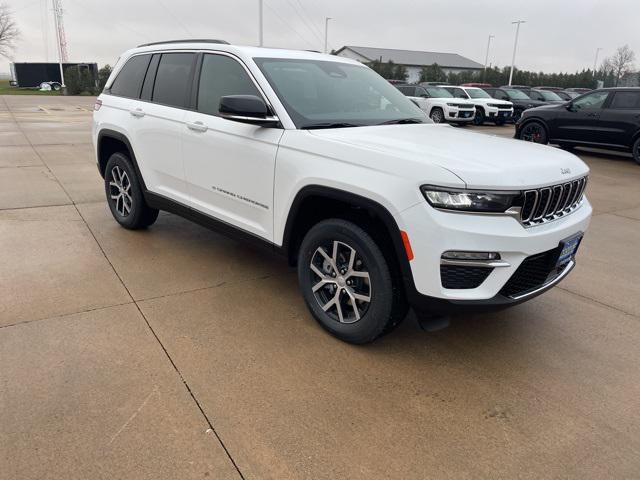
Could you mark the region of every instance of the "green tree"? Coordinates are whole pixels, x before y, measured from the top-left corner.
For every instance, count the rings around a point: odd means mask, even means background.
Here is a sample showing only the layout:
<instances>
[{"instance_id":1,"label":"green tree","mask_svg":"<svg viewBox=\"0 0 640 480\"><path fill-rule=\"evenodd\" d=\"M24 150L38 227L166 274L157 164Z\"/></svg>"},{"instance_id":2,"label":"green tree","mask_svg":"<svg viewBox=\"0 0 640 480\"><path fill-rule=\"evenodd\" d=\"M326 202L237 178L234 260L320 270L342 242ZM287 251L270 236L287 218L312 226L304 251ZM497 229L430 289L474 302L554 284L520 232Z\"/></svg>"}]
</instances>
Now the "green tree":
<instances>
[{"instance_id":1,"label":"green tree","mask_svg":"<svg viewBox=\"0 0 640 480\"><path fill-rule=\"evenodd\" d=\"M420 81L423 82L447 82L447 76L446 74L437 63L432 64L432 65L421 68Z\"/></svg>"},{"instance_id":2,"label":"green tree","mask_svg":"<svg viewBox=\"0 0 640 480\"><path fill-rule=\"evenodd\" d=\"M112 68L108 63L98 70L98 78L97 93L101 93L112 71Z\"/></svg>"}]
</instances>

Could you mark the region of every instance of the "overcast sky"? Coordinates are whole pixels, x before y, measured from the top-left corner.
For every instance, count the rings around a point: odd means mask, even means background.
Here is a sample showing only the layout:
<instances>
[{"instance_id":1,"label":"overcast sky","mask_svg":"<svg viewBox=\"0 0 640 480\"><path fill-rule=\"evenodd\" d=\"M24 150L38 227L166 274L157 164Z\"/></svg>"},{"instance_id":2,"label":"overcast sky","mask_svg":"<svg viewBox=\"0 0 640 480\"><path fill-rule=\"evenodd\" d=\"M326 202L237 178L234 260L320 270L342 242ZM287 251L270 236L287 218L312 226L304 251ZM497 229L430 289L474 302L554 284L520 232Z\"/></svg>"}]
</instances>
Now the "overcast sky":
<instances>
[{"instance_id":1,"label":"overcast sky","mask_svg":"<svg viewBox=\"0 0 640 480\"><path fill-rule=\"evenodd\" d=\"M596 47L602 47L600 59L611 54L619 46L628 43L640 58L640 0L320 0L265 0L265 45L289 48L323 50L324 17L332 17L329 29L329 45L336 49L344 45L355 45L458 53L483 64L488 34L495 34L488 62L502 66L510 64L515 32L514 20L527 20L521 27L516 63L519 68L546 71L572 71L593 66ZM258 0L69 0L64 0L64 20L71 61L114 63L121 52L140 43L177 38L222 38L234 44L258 44ZM57 61L57 56L50 0L0 0L12 9L22 34L14 56L15 61ZM8 72L8 62L1 59L0 72Z\"/></svg>"}]
</instances>

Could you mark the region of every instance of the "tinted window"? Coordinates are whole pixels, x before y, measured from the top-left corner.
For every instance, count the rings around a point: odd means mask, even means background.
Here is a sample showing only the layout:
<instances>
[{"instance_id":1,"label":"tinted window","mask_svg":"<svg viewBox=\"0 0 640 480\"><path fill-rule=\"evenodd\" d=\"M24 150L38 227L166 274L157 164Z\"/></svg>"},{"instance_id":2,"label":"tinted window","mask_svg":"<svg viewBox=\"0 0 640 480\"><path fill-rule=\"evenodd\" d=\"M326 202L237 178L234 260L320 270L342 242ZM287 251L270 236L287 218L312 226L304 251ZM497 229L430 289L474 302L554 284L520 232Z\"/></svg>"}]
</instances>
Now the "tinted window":
<instances>
[{"instance_id":1,"label":"tinted window","mask_svg":"<svg viewBox=\"0 0 640 480\"><path fill-rule=\"evenodd\" d=\"M157 68L161 55L162 54L154 54L149 65L147 69L147 73L144 80L140 97L143 100L151 100L152 91L154 83Z\"/></svg>"},{"instance_id":2,"label":"tinted window","mask_svg":"<svg viewBox=\"0 0 640 480\"><path fill-rule=\"evenodd\" d=\"M167 54L162 54L158 68L153 92L152 101L170 106L183 107L187 106L187 95L193 58L195 54L189 53L171 53Z\"/></svg>"},{"instance_id":3,"label":"tinted window","mask_svg":"<svg viewBox=\"0 0 640 480\"><path fill-rule=\"evenodd\" d=\"M427 87L426 91L427 90L431 97L438 98L453 98L453 96L449 91L444 88L440 87Z\"/></svg>"},{"instance_id":4,"label":"tinted window","mask_svg":"<svg viewBox=\"0 0 640 480\"><path fill-rule=\"evenodd\" d=\"M610 108L619 109L624 109L633 108L640 109L640 92L626 92L616 92L611 104Z\"/></svg>"},{"instance_id":5,"label":"tinted window","mask_svg":"<svg viewBox=\"0 0 640 480\"><path fill-rule=\"evenodd\" d=\"M600 91L585 95L573 101L573 107L578 110L583 109L601 109L608 96L608 92L604 91Z\"/></svg>"},{"instance_id":6,"label":"tinted window","mask_svg":"<svg viewBox=\"0 0 640 480\"><path fill-rule=\"evenodd\" d=\"M151 57L150 55L138 55L129 59L118 74L110 89L110 93L114 95L131 98L139 98L142 83Z\"/></svg>"},{"instance_id":7,"label":"tinted window","mask_svg":"<svg viewBox=\"0 0 640 480\"><path fill-rule=\"evenodd\" d=\"M459 88L455 88L451 90L450 90L453 94L455 98L467 99L469 98L468 96L463 89Z\"/></svg>"},{"instance_id":8,"label":"tinted window","mask_svg":"<svg viewBox=\"0 0 640 480\"><path fill-rule=\"evenodd\" d=\"M203 59L198 91L197 107L200 112L211 114L217 114L219 110L220 97L230 95L253 95L262 97L253 82L244 69L237 61L229 57L221 55L205 55Z\"/></svg>"}]
</instances>

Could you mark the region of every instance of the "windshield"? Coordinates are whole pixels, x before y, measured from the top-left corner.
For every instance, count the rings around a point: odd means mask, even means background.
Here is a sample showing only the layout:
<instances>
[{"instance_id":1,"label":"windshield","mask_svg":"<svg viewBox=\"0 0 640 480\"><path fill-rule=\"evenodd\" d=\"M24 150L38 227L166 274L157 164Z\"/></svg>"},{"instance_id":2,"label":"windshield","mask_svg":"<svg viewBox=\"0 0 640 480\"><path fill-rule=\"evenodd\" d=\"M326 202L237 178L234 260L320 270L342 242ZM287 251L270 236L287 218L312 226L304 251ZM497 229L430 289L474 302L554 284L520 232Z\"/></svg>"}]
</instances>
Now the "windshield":
<instances>
[{"instance_id":1,"label":"windshield","mask_svg":"<svg viewBox=\"0 0 640 480\"><path fill-rule=\"evenodd\" d=\"M430 96L434 98L453 98L453 95L449 92L443 88L439 87L426 87L426 89Z\"/></svg>"},{"instance_id":2,"label":"windshield","mask_svg":"<svg viewBox=\"0 0 640 480\"><path fill-rule=\"evenodd\" d=\"M470 89L466 89L466 91L470 97L475 99L480 98L493 98L483 90L479 89L469 88Z\"/></svg>"},{"instance_id":3,"label":"windshield","mask_svg":"<svg viewBox=\"0 0 640 480\"><path fill-rule=\"evenodd\" d=\"M560 97L555 93L551 91L541 90L540 92L544 99L548 101L562 101L562 98Z\"/></svg>"},{"instance_id":4,"label":"windshield","mask_svg":"<svg viewBox=\"0 0 640 480\"><path fill-rule=\"evenodd\" d=\"M397 120L416 119L420 123L431 123L420 108L388 82L368 67L340 62L298 59L270 58L255 58L254 60L265 76L295 124L299 128L328 128L371 125L393 122Z\"/></svg>"},{"instance_id":5,"label":"windshield","mask_svg":"<svg viewBox=\"0 0 640 480\"><path fill-rule=\"evenodd\" d=\"M507 93L507 95L510 99L519 100L530 100L530 98L527 94L520 90L512 89L507 89L503 90Z\"/></svg>"}]
</instances>

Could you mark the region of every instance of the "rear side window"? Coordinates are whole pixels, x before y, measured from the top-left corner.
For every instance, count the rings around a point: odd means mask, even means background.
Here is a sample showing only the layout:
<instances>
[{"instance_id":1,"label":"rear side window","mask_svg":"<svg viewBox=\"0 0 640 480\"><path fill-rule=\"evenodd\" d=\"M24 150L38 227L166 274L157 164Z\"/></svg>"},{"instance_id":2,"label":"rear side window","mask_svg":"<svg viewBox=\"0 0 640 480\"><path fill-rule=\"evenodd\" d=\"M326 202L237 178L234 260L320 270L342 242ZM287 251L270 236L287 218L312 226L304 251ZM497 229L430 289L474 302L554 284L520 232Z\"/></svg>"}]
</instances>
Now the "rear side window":
<instances>
[{"instance_id":1,"label":"rear side window","mask_svg":"<svg viewBox=\"0 0 640 480\"><path fill-rule=\"evenodd\" d=\"M612 101L610 108L615 109L640 109L640 92L628 92L623 91L619 92L616 92Z\"/></svg>"},{"instance_id":2,"label":"rear side window","mask_svg":"<svg viewBox=\"0 0 640 480\"><path fill-rule=\"evenodd\" d=\"M183 108L187 106L187 95L189 88L192 67L195 54L191 53L169 53L167 54L162 54L156 75L152 98L153 102L176 107Z\"/></svg>"},{"instance_id":3,"label":"rear side window","mask_svg":"<svg viewBox=\"0 0 640 480\"><path fill-rule=\"evenodd\" d=\"M197 110L203 113L217 115L219 111L220 97L231 95L250 95L261 96L250 77L242 66L235 60L229 57L222 55L204 54L198 89Z\"/></svg>"},{"instance_id":4,"label":"rear side window","mask_svg":"<svg viewBox=\"0 0 640 480\"><path fill-rule=\"evenodd\" d=\"M110 89L110 93L114 95L130 98L139 98L140 93L145 75L151 56L149 55L139 55L130 58L119 72Z\"/></svg>"}]
</instances>

